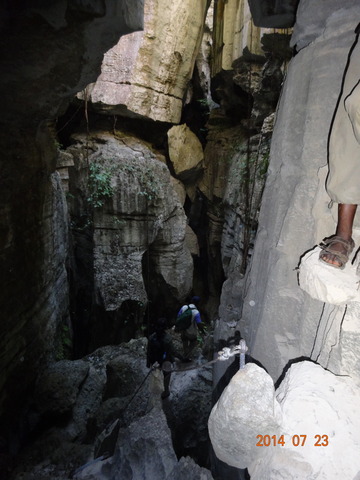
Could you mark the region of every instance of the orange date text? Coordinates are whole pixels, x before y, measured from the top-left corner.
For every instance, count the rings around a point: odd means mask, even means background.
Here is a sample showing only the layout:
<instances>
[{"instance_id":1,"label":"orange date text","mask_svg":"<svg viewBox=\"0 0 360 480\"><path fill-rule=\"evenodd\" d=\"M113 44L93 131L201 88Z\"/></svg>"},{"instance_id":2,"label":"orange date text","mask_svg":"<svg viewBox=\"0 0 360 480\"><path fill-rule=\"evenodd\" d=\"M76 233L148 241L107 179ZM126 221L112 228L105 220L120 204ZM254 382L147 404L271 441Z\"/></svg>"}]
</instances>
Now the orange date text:
<instances>
[{"instance_id":1,"label":"orange date text","mask_svg":"<svg viewBox=\"0 0 360 480\"><path fill-rule=\"evenodd\" d=\"M318 435L310 436L303 434L296 434L291 436L290 439L286 440L284 435L267 435L269 434L261 435L260 434L256 436L257 441L256 446L260 447L279 446L292 445L296 447L302 447L309 444L315 447L325 447L329 445L329 440L328 435Z\"/></svg>"}]
</instances>

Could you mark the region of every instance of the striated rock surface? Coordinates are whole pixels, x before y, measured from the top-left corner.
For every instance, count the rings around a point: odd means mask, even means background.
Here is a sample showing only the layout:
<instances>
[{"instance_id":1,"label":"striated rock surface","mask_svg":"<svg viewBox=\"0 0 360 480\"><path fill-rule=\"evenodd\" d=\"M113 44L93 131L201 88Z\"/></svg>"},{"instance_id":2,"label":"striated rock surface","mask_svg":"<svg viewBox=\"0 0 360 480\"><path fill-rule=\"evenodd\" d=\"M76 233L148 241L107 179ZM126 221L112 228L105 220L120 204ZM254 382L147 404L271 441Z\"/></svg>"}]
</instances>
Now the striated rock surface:
<instances>
[{"instance_id":1,"label":"striated rock surface","mask_svg":"<svg viewBox=\"0 0 360 480\"><path fill-rule=\"evenodd\" d=\"M148 300L148 293L161 296L162 304L160 308L164 309L167 303L173 301L180 302L192 287L193 261L185 241L187 227L185 214L162 156L151 149L149 145L130 135L118 132L114 135L99 131L93 132L91 140L80 135L74 136L76 143L67 150L74 158L73 180L70 191L75 193L71 201L75 236L88 235L88 229L82 230L82 216L93 211L92 237L94 260L94 288L97 305L107 312L120 312L113 325L114 342L120 333L121 328L117 321L126 322L122 326L136 332L136 319L122 318L126 313L125 302L132 302L138 305L139 311L138 321L142 324L142 316ZM90 165L89 185L87 183L87 161ZM95 329L105 330L99 321ZM74 196L80 188L81 195Z\"/></svg>"},{"instance_id":2,"label":"striated rock surface","mask_svg":"<svg viewBox=\"0 0 360 480\"><path fill-rule=\"evenodd\" d=\"M276 29L277 25L271 25L271 28L261 28L254 25L250 9L248 0L221 0L216 3L215 11L214 15L216 19L214 37L214 45L213 74L218 73L222 69L231 71L233 62L242 56L245 52L257 55L262 55L262 40L269 34L281 34L287 31Z\"/></svg>"},{"instance_id":3,"label":"striated rock surface","mask_svg":"<svg viewBox=\"0 0 360 480\"><path fill-rule=\"evenodd\" d=\"M340 5L326 3L314 13L311 2L300 2L292 43L300 50L290 63L277 115L271 149L267 183L262 201L256 244L251 267L247 280L245 301L239 326L247 341L253 356L261 362L276 380L290 359L305 356L317 360L325 367L332 364L332 371L345 374L340 357L360 354L356 346L341 333L348 322L353 324L351 331L355 332L353 322L348 316L351 310L359 310L355 303L347 309L325 305L322 301L316 300L299 288L296 269L303 254L335 231L336 217L328 206L330 200L325 190L325 181L327 170L327 145L331 121L341 89L341 83L349 52L355 38L354 31L360 11L357 2L348 0ZM359 378L358 369L346 370L346 374ZM354 236L359 235L357 218Z\"/></svg>"},{"instance_id":4,"label":"striated rock surface","mask_svg":"<svg viewBox=\"0 0 360 480\"><path fill-rule=\"evenodd\" d=\"M131 34L121 39L118 44L105 55L100 76L94 85L89 86L86 93L96 110L116 114L141 115L158 121L176 123L180 121L184 96L193 72L196 57L199 50L207 8L209 4L208 0L198 0L195 4L190 0L177 0L169 3L165 0L145 0L144 15L144 32Z\"/></svg>"},{"instance_id":5,"label":"striated rock surface","mask_svg":"<svg viewBox=\"0 0 360 480\"><path fill-rule=\"evenodd\" d=\"M52 129L48 125L47 119L53 120L65 110L71 97L88 83L96 79L103 53L117 42L121 34L140 29L142 25L142 0L72 2L62 1L54 2L7 2L1 6L1 71L0 88L2 95L2 106L0 143L2 152L0 200L1 292L2 331L0 365L1 375L0 417L2 441L7 445L9 432L16 437L17 426L12 422L22 420L22 412L25 402L25 392L29 392L41 365L53 358L55 338L59 325L68 323L68 296L66 272L66 209L57 174L54 175L57 153Z\"/></svg>"}]
</instances>

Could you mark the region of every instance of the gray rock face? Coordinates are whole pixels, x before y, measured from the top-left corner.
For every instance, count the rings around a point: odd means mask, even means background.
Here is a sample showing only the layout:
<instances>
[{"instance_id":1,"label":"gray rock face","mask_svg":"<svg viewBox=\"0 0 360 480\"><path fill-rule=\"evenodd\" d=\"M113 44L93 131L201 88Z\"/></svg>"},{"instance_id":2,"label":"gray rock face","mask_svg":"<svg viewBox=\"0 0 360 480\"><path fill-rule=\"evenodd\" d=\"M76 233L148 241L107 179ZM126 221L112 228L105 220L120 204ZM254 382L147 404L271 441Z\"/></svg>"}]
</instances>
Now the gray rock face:
<instances>
[{"instance_id":1,"label":"gray rock face","mask_svg":"<svg viewBox=\"0 0 360 480\"><path fill-rule=\"evenodd\" d=\"M190 456L196 460L198 464L206 464L209 446L210 446L208 432L205 427L211 410L212 386L212 371L211 367L207 367L188 371L180 371L172 374L170 388L171 394L168 401L163 406L167 418L168 424L171 429L174 447L178 456Z\"/></svg>"},{"instance_id":2,"label":"gray rock face","mask_svg":"<svg viewBox=\"0 0 360 480\"><path fill-rule=\"evenodd\" d=\"M208 480L212 480L213 478L209 470L200 467L196 464L192 458L188 457L182 457L178 463L169 476L169 480L187 480L191 479Z\"/></svg>"},{"instance_id":3,"label":"gray rock face","mask_svg":"<svg viewBox=\"0 0 360 480\"><path fill-rule=\"evenodd\" d=\"M307 39L303 49L291 60L278 111L272 143L267 183L262 201L256 244L251 268L247 280L245 301L239 326L250 348L250 353L262 363L276 380L290 359L305 356L310 357L336 372L358 377L358 369L349 366L344 370L344 364L340 359L343 355L359 357L358 348L341 333L349 329L353 335L355 331L350 310L358 310L354 302L340 321L345 308L334 308L310 297L298 287L296 268L302 255L322 239L335 231L335 216L328 206L330 200L325 190L327 155L327 143L331 120L341 88L342 77L350 48L355 39L354 30L358 22L359 6L355 1L346 3L347 8L343 8L343 4L323 3L314 16L305 8L310 2L301 2L297 23L307 30L297 30L295 41L297 45L302 38ZM319 32L309 44L306 32ZM324 28L318 31L318 19L321 14Z\"/></svg>"},{"instance_id":4,"label":"gray rock face","mask_svg":"<svg viewBox=\"0 0 360 480\"><path fill-rule=\"evenodd\" d=\"M212 480L209 470L199 467L192 458L185 457L178 461L179 453L174 451L174 437L178 437L175 444L183 441L189 454L200 456L201 449L206 459L207 451L203 443L207 441L206 420L211 406L211 373L209 369L174 372L171 379L171 396L164 402L160 396L163 389L163 373L158 369L151 371L146 367L146 338L140 338L121 345L103 347L80 360L56 362L41 374L34 397L34 408L31 418L37 415L45 430L16 459L17 467L12 478L19 480L23 478L45 480L49 478L63 479L71 477L80 480L106 480L143 478L148 480L197 478L205 480Z\"/></svg>"},{"instance_id":5,"label":"gray rock face","mask_svg":"<svg viewBox=\"0 0 360 480\"><path fill-rule=\"evenodd\" d=\"M7 425L13 418L20 419L19 405L23 402L23 393L34 380L40 363L47 362L54 352L54 338L57 327L63 321L67 321L67 294L64 251L66 247L65 230L58 227L67 212L59 207L64 198L59 193L54 174L57 153L53 134L44 120L55 118L64 111L70 98L87 84L96 79L104 52L118 41L120 35L142 28L142 0L123 0L94 2L29 2L9 3L1 7L1 71L0 88L3 100L2 107L0 144L3 154L1 158L0 219L1 270L2 276L0 307L3 321L2 328L6 334L1 337L1 371L6 372L1 379L0 413L3 434L14 431L14 424Z\"/></svg>"},{"instance_id":6,"label":"gray rock face","mask_svg":"<svg viewBox=\"0 0 360 480\"><path fill-rule=\"evenodd\" d=\"M65 360L53 364L40 376L37 388L36 402L39 413L43 414L52 413L58 415L71 412L75 404L81 385L84 381L88 373L89 367L84 361L71 361Z\"/></svg>"},{"instance_id":7,"label":"gray rock face","mask_svg":"<svg viewBox=\"0 0 360 480\"><path fill-rule=\"evenodd\" d=\"M71 188L75 190L82 189L82 196L86 197L89 193L86 183L87 162L99 169L100 175L108 176L108 184L109 194L98 199L101 205L94 205L93 229L95 288L98 303L107 311L119 310L124 301L130 300L139 304L144 309L147 302L147 294L145 288L146 276L143 263L144 254L148 255L148 261L151 267L151 275L175 299L181 299L191 289L193 264L191 255L185 243L186 219L184 211L174 187L168 170L162 156L153 152L145 143L133 137L119 133L115 136L102 132L92 134L91 146L92 152L86 157L84 153L89 140L80 136L76 137L77 145L67 149L73 154L75 167L74 181ZM72 208L73 213L87 205ZM98 185L94 187L101 193L103 186Z\"/></svg>"},{"instance_id":8,"label":"gray rock face","mask_svg":"<svg viewBox=\"0 0 360 480\"><path fill-rule=\"evenodd\" d=\"M126 429L120 430L114 456L110 459L90 464L73 476L77 480L114 480L120 478L126 480L142 479L147 480L186 480L190 479L209 480L213 478L209 470L199 467L190 457L183 457L178 461L172 447L171 434L166 422L166 418L161 409L153 409L150 413L133 423Z\"/></svg>"},{"instance_id":9,"label":"gray rock face","mask_svg":"<svg viewBox=\"0 0 360 480\"><path fill-rule=\"evenodd\" d=\"M132 480L133 478L160 479L168 478L177 463L177 458L172 448L171 435L166 423L166 418L161 410L152 410L147 416L131 424L127 431L120 432L119 439L114 457L114 467L112 473L112 478L121 478L125 480ZM147 434L145 438L144 434L145 430Z\"/></svg>"}]
</instances>

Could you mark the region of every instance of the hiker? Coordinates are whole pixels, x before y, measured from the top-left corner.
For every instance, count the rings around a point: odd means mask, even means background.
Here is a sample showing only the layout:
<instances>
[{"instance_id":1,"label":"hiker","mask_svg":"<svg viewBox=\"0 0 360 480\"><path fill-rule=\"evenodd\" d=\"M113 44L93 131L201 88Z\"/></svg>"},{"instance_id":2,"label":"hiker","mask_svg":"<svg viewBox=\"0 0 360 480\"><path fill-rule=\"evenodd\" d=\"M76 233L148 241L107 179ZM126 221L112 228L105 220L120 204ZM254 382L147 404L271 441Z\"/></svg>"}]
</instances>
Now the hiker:
<instances>
[{"instance_id":1,"label":"hiker","mask_svg":"<svg viewBox=\"0 0 360 480\"><path fill-rule=\"evenodd\" d=\"M189 327L181 331L181 338L183 345L184 356L183 361L187 362L191 361L191 354L195 348L197 344L198 331L204 333L204 328L198 308L200 297L196 296L191 298L190 303L182 306L178 313L177 317L178 319L186 313L191 308L191 316L190 323Z\"/></svg>"},{"instance_id":2,"label":"hiker","mask_svg":"<svg viewBox=\"0 0 360 480\"><path fill-rule=\"evenodd\" d=\"M170 395L169 385L171 376L172 364L175 360L175 356L182 358L182 356L175 353L171 338L166 332L167 324L167 320L164 318L159 318L155 325L155 331L149 337L147 351L147 367L149 368L154 364L158 363L163 373L164 381L164 390L161 395L162 400L166 398Z\"/></svg>"},{"instance_id":3,"label":"hiker","mask_svg":"<svg viewBox=\"0 0 360 480\"><path fill-rule=\"evenodd\" d=\"M360 29L360 23L355 30L356 37L345 74L342 92L335 114L330 135L329 148L329 172L326 185L327 190L332 201L338 203L338 219L335 234L325 239L320 245L322 249L319 256L320 260L336 268L343 269L347 262L355 246L352 236L353 223L357 207L360 202L360 189L359 185L360 171L360 53L359 35Z\"/></svg>"}]
</instances>

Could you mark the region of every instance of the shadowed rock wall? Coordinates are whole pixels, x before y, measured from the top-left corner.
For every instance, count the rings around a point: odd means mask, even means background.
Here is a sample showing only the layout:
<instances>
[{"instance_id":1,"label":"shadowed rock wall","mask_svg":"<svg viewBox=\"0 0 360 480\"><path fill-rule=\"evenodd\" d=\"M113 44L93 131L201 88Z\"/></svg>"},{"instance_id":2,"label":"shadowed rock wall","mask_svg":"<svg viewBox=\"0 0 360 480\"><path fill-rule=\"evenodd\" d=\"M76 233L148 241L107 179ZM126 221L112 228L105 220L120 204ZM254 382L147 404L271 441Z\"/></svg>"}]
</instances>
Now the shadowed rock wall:
<instances>
[{"instance_id":1,"label":"shadowed rock wall","mask_svg":"<svg viewBox=\"0 0 360 480\"><path fill-rule=\"evenodd\" d=\"M142 1L94 1L84 3L61 1L55 3L33 2L13 2L2 8L1 41L1 72L0 88L2 95L2 113L0 121L1 168L0 203L1 290L0 305L2 334L0 348L1 393L0 402L0 416L7 407L7 420L12 421L12 411L19 415L18 408L21 404L41 362L46 362L54 344L54 336L59 325L67 322L68 296L65 266L66 256L67 229L64 225L65 210L63 210L58 178L54 173L57 154L51 120L64 111L71 96L95 79L98 74L103 53L118 41L119 35L142 28ZM3 426L0 431L5 435L7 429Z\"/></svg>"}]
</instances>

